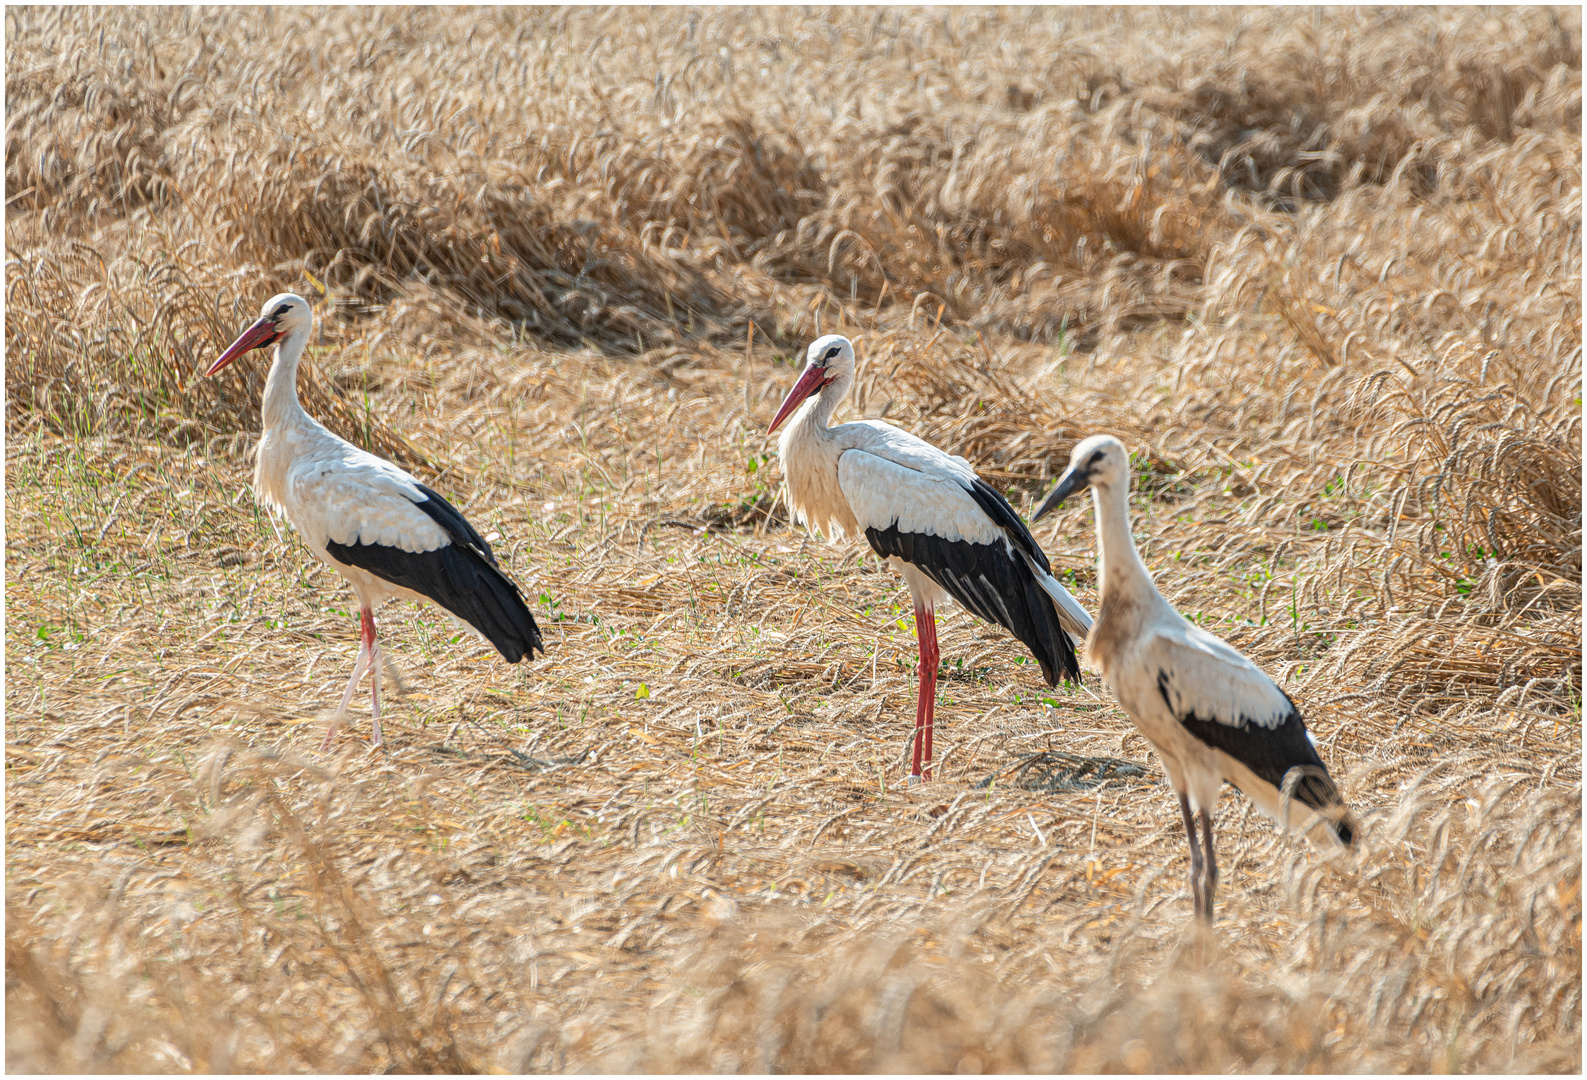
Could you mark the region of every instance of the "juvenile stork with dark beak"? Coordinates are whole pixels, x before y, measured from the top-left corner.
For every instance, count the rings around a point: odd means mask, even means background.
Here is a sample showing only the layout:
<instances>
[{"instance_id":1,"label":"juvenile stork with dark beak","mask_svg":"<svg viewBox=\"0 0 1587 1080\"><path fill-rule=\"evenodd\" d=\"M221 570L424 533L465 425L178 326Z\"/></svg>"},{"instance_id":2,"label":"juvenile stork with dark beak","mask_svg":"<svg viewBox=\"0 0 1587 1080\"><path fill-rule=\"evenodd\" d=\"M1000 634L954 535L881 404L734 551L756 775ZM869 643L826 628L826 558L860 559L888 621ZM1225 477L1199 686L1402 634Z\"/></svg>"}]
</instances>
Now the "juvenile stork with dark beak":
<instances>
[{"instance_id":1,"label":"juvenile stork with dark beak","mask_svg":"<svg viewBox=\"0 0 1587 1080\"><path fill-rule=\"evenodd\" d=\"M379 692L381 652L372 615L376 605L390 596L432 601L477 631L511 664L543 647L538 627L516 585L501 570L487 542L447 500L402 469L339 438L306 413L299 401L296 384L298 366L314 321L309 304L296 294L279 294L265 303L260 318L242 333L205 372L212 377L247 351L276 345L275 356L266 381L254 484L259 499L288 519L314 555L345 577L360 602L361 642L354 670L320 750L328 748L364 671L370 671L374 748L382 745Z\"/></svg>"},{"instance_id":2,"label":"juvenile stork with dark beak","mask_svg":"<svg viewBox=\"0 0 1587 1080\"><path fill-rule=\"evenodd\" d=\"M1151 742L1178 797L1191 849L1191 885L1196 915L1211 923L1217 876L1211 818L1224 780L1229 781L1276 821L1332 835L1348 846L1355 829L1297 708L1285 692L1245 656L1219 638L1186 621L1160 594L1140 557L1131 534L1128 508L1129 460L1123 444L1113 436L1097 435L1075 445L1068 469L1032 517L1033 524L1079 490L1092 489L1099 548L1100 612L1086 645L1088 660L1097 667L1138 729ZM1283 796L1286 782L1293 784L1290 799Z\"/></svg>"},{"instance_id":3,"label":"juvenile stork with dark beak","mask_svg":"<svg viewBox=\"0 0 1587 1080\"><path fill-rule=\"evenodd\" d=\"M826 335L809 345L806 367L774 417L770 433L794 415L778 446L789 505L798 520L827 537L863 534L873 551L901 573L912 594L919 651L919 685L910 784L931 778L935 686L939 660L934 609L951 597L980 617L1008 629L1031 650L1048 685L1081 679L1075 648L1092 624L1088 614L1052 574L1049 561L1007 500L978 477L965 459L947 454L916 437L877 419L827 426L855 380L855 357L851 341L840 335Z\"/></svg>"}]
</instances>

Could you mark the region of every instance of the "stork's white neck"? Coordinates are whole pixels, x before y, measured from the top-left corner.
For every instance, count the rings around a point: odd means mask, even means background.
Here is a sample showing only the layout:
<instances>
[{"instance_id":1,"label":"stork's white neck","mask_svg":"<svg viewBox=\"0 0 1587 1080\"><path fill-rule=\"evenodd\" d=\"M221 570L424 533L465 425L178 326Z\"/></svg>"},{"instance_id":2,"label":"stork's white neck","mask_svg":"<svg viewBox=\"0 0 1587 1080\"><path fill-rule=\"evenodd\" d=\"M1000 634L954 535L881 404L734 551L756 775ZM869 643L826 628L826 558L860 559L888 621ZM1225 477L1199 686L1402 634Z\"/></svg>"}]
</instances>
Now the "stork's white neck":
<instances>
[{"instance_id":1,"label":"stork's white neck","mask_svg":"<svg viewBox=\"0 0 1587 1080\"><path fill-rule=\"evenodd\" d=\"M853 374L840 372L835 380L803 403L783 432L779 442L779 456L787 490L788 504L795 518L829 538L838 534L859 535L859 524L839 484L838 461L843 449L843 433L847 425L834 429L828 427L833 411L846 395Z\"/></svg>"},{"instance_id":2,"label":"stork's white neck","mask_svg":"<svg viewBox=\"0 0 1587 1080\"><path fill-rule=\"evenodd\" d=\"M1131 530L1126 485L1093 485L1092 491L1099 543L1099 574L1098 591L1105 606L1111 593L1122 589L1141 597L1156 591L1150 575L1138 552Z\"/></svg>"},{"instance_id":3,"label":"stork's white neck","mask_svg":"<svg viewBox=\"0 0 1587 1080\"><path fill-rule=\"evenodd\" d=\"M309 335L305 329L295 329L287 334L277 345L274 360L268 374L262 402L262 415L263 429L267 432L283 425L292 425L310 419L302 407L298 397L296 382L299 361L306 346Z\"/></svg>"}]
</instances>

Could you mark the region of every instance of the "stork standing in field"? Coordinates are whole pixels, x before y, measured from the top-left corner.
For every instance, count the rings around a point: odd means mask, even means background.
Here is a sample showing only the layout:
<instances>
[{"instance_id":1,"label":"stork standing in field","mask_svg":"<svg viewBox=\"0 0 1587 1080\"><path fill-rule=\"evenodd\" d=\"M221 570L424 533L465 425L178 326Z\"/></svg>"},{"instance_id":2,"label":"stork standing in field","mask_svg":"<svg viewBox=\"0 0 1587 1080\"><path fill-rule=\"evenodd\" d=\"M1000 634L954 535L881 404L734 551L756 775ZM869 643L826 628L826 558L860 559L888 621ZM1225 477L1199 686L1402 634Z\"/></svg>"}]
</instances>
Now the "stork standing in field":
<instances>
[{"instance_id":1,"label":"stork standing in field","mask_svg":"<svg viewBox=\"0 0 1587 1080\"><path fill-rule=\"evenodd\" d=\"M1324 820L1313 825L1349 846L1355 833L1339 794L1294 703L1264 672L1226 642L1186 621L1160 594L1140 557L1131 534L1128 509L1129 459L1118 439L1098 434L1075 446L1068 469L1032 517L1033 524L1071 495L1089 486L1092 492L1099 545L1100 610L1086 646L1088 660L1097 666L1134 723L1155 747L1180 804L1191 850L1191 884L1196 914L1210 924L1217 876L1211 818L1223 780L1231 782L1273 819L1300 828L1317 812ZM1290 771L1299 769L1289 801L1282 794ZM1195 821L1199 819L1204 839L1198 840Z\"/></svg>"},{"instance_id":2,"label":"stork standing in field","mask_svg":"<svg viewBox=\"0 0 1587 1080\"><path fill-rule=\"evenodd\" d=\"M328 748L364 671L370 671L374 748L382 744L379 691L381 654L373 618L374 607L389 596L432 601L475 629L512 664L543 647L538 627L516 585L500 569L489 545L447 500L398 467L339 438L305 412L296 393L298 364L310 336L313 318L309 303L295 294L280 294L265 303L260 318L240 335L205 372L212 377L249 350L277 345L263 395L262 430L253 485L260 500L287 517L313 553L347 579L361 605L361 643L354 669L321 750Z\"/></svg>"},{"instance_id":3,"label":"stork standing in field","mask_svg":"<svg viewBox=\"0 0 1587 1080\"><path fill-rule=\"evenodd\" d=\"M1009 630L1031 650L1048 685L1081 679L1075 648L1091 626L1090 616L1052 575L1049 561L1007 501L977 476L965 459L947 454L916 437L877 419L827 426L854 381L856 359L849 339L828 334L809 345L806 367L774 417L769 434L794 415L778 446L790 506L799 521L828 536L863 534L874 551L902 574L912 593L919 649L919 687L910 783L930 779L935 690L939 658L934 609L951 596L974 613Z\"/></svg>"}]
</instances>

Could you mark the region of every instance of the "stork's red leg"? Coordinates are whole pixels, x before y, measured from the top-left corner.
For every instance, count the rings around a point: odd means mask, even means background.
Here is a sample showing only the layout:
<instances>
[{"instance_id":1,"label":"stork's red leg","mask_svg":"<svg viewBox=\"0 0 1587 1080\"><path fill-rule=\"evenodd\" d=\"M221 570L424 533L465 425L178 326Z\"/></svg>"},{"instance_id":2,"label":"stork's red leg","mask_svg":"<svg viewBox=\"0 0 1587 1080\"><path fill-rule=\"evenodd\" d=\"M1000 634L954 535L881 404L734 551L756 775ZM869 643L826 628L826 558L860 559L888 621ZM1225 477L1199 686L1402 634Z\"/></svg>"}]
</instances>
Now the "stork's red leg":
<instances>
[{"instance_id":1,"label":"stork's red leg","mask_svg":"<svg viewBox=\"0 0 1587 1080\"><path fill-rule=\"evenodd\" d=\"M923 734L924 730L927 690L923 674L924 664L923 659L917 666L917 709L915 725L912 740L912 757L908 783L913 784L920 782L924 748Z\"/></svg>"},{"instance_id":2,"label":"stork's red leg","mask_svg":"<svg viewBox=\"0 0 1587 1080\"><path fill-rule=\"evenodd\" d=\"M910 784L930 779L931 746L938 653L933 610L917 600L914 607L919 655L917 671L919 687Z\"/></svg>"},{"instance_id":3,"label":"stork's red leg","mask_svg":"<svg viewBox=\"0 0 1587 1080\"><path fill-rule=\"evenodd\" d=\"M931 766L933 759L933 741L935 706L935 689L940 661L940 653L936 633L934 610L929 608L925 610L926 644L926 655L922 658L926 666L928 688L925 693L926 711L923 737L925 765L923 775L925 780L931 780Z\"/></svg>"},{"instance_id":4,"label":"stork's red leg","mask_svg":"<svg viewBox=\"0 0 1587 1080\"><path fill-rule=\"evenodd\" d=\"M372 747L379 747L383 741L379 719L380 712L379 701L380 660L379 646L376 641L372 610L366 607L361 609L360 634L360 647L353 671L326 735L320 747L321 752L327 751L346 714L356 687L366 671L370 671L372 678L373 725L374 733Z\"/></svg>"},{"instance_id":5,"label":"stork's red leg","mask_svg":"<svg viewBox=\"0 0 1587 1080\"><path fill-rule=\"evenodd\" d=\"M361 625L362 637L370 658L373 736L371 748L378 748L384 743L380 721L380 692L381 662L380 647L376 640L376 632L371 608L366 607L361 610Z\"/></svg>"}]
</instances>

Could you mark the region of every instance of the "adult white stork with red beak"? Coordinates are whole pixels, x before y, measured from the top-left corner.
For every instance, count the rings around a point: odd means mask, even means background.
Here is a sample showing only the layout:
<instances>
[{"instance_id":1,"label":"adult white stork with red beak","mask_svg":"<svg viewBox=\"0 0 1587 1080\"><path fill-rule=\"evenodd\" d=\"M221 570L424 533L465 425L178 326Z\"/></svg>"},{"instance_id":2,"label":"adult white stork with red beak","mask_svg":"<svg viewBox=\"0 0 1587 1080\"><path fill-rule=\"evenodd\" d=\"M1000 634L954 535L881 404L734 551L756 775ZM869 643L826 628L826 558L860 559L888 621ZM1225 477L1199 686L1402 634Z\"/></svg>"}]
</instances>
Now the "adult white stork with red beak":
<instances>
[{"instance_id":1,"label":"adult white stork with red beak","mask_svg":"<svg viewBox=\"0 0 1587 1080\"><path fill-rule=\"evenodd\" d=\"M447 500L402 469L339 438L306 413L299 401L296 384L298 366L314 321L309 304L296 294L279 294L265 303L260 318L240 335L205 372L212 377L246 352L275 344L275 356L266 381L262 407L263 432L258 449L254 485L258 498L289 520L312 552L346 579L360 602L361 644L351 678L320 750L327 750L366 668L370 673L374 748L382 745L379 696L381 655L372 614L376 605L390 596L432 601L477 631L512 664L543 647L538 627L516 585L500 569L489 545Z\"/></svg>"},{"instance_id":2,"label":"adult white stork with red beak","mask_svg":"<svg viewBox=\"0 0 1587 1080\"><path fill-rule=\"evenodd\" d=\"M947 454L916 437L879 420L862 420L829 427L831 416L854 382L855 358L851 341L840 335L825 335L809 345L806 367L774 418L769 433L794 416L778 445L789 505L798 520L827 537L863 534L874 551L902 574L912 593L919 652L919 684L910 784L930 779L936 677L939 659L934 610L951 596L974 613L1009 630L1031 650L1048 685L1081 679L1075 650L1093 620L1052 574L1049 561L1007 500L979 478L965 459Z\"/></svg>"}]
</instances>

